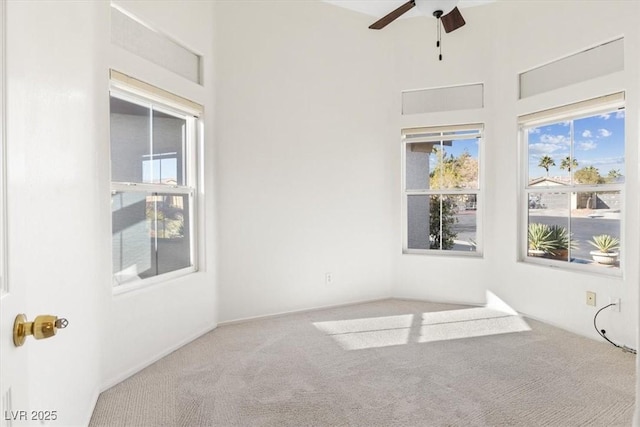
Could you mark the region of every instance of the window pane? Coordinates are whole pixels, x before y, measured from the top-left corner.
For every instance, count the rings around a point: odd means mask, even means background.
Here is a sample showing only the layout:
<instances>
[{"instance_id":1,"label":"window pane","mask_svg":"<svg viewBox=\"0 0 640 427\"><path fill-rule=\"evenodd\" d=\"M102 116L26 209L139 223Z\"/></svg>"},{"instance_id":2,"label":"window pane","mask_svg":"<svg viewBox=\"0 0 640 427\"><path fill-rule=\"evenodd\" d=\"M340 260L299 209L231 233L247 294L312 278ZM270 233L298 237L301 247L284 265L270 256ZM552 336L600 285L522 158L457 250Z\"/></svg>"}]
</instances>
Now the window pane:
<instances>
[{"instance_id":1,"label":"window pane","mask_svg":"<svg viewBox=\"0 0 640 427\"><path fill-rule=\"evenodd\" d=\"M569 228L569 208L570 198L568 193L529 193L528 223L528 256L541 257L567 261L572 243L572 232Z\"/></svg>"},{"instance_id":2,"label":"window pane","mask_svg":"<svg viewBox=\"0 0 640 427\"><path fill-rule=\"evenodd\" d=\"M434 195L430 197L430 216L429 227L430 249L443 250L450 250L455 249L455 243L457 236L455 228L458 222L456 197L450 196Z\"/></svg>"},{"instance_id":3,"label":"window pane","mask_svg":"<svg viewBox=\"0 0 640 427\"><path fill-rule=\"evenodd\" d=\"M112 196L112 234L113 272L115 280L120 284L152 275L151 270L154 257L150 232L152 228L152 222L147 214L147 196L143 193L118 193Z\"/></svg>"},{"instance_id":4,"label":"window pane","mask_svg":"<svg viewBox=\"0 0 640 427\"><path fill-rule=\"evenodd\" d=\"M598 249L588 242L593 240L594 236L608 235L615 239L620 239L620 218L621 196L620 192L581 192L572 194L572 204L575 200L575 207L572 211L571 228L577 247L572 250L572 261L582 263L594 263L601 265L594 260L592 252ZM611 259L612 264L607 265L619 266L618 255ZM619 248L611 251L619 255Z\"/></svg>"},{"instance_id":5,"label":"window pane","mask_svg":"<svg viewBox=\"0 0 640 427\"><path fill-rule=\"evenodd\" d=\"M566 121L527 129L528 149L528 186L543 186L545 187L569 184L569 171L566 166L563 168L563 159L570 157L571 139L571 121Z\"/></svg>"},{"instance_id":6,"label":"window pane","mask_svg":"<svg viewBox=\"0 0 640 427\"><path fill-rule=\"evenodd\" d=\"M411 195L407 197L408 229L408 249L430 249L429 228L429 216L430 196L426 195Z\"/></svg>"},{"instance_id":7,"label":"window pane","mask_svg":"<svg viewBox=\"0 0 640 427\"><path fill-rule=\"evenodd\" d=\"M128 102L111 96L110 101L111 169L112 181L121 182L143 182L143 159L151 157L151 136L150 132L151 112L149 108Z\"/></svg>"},{"instance_id":8,"label":"window pane","mask_svg":"<svg viewBox=\"0 0 640 427\"><path fill-rule=\"evenodd\" d=\"M118 193L112 196L112 219L113 271L115 279L120 284L161 274L191 266L189 222L189 196L178 194L153 194L132 192L130 193Z\"/></svg>"},{"instance_id":9,"label":"window pane","mask_svg":"<svg viewBox=\"0 0 640 427\"><path fill-rule=\"evenodd\" d=\"M478 139L469 140L460 140L436 142L407 144L406 153L406 186L407 190L465 188L478 189Z\"/></svg>"},{"instance_id":10,"label":"window pane","mask_svg":"<svg viewBox=\"0 0 640 427\"><path fill-rule=\"evenodd\" d=\"M144 176L144 182L174 185L185 185L185 159L186 119L177 117L155 110L153 110L153 156L145 158L146 168Z\"/></svg>"},{"instance_id":11,"label":"window pane","mask_svg":"<svg viewBox=\"0 0 640 427\"><path fill-rule=\"evenodd\" d=\"M464 140L442 141L441 146L435 146L430 159L431 163L430 184L431 188L436 189L446 189L461 188L478 189L478 139L470 139Z\"/></svg>"},{"instance_id":12,"label":"window pane","mask_svg":"<svg viewBox=\"0 0 640 427\"><path fill-rule=\"evenodd\" d=\"M619 249L613 250L613 256L603 260L596 261L592 252L597 249L588 241L594 241L595 236L607 235L619 242L620 234L620 214L621 196L620 192L577 192L572 193L529 193L528 237L528 255L583 264L593 264L608 263L607 266L619 267Z\"/></svg>"},{"instance_id":13,"label":"window pane","mask_svg":"<svg viewBox=\"0 0 640 427\"><path fill-rule=\"evenodd\" d=\"M574 121L574 156L578 165L574 170L574 183L579 184L623 183L625 171L624 166L624 110L621 110L580 119Z\"/></svg>"},{"instance_id":14,"label":"window pane","mask_svg":"<svg viewBox=\"0 0 640 427\"><path fill-rule=\"evenodd\" d=\"M477 238L476 195L471 194L463 195L410 195L407 200L408 214L408 249L416 249L448 250L463 251L475 251Z\"/></svg>"},{"instance_id":15,"label":"window pane","mask_svg":"<svg viewBox=\"0 0 640 427\"><path fill-rule=\"evenodd\" d=\"M477 198L475 194L466 194L462 195L455 195L445 196L451 203L454 207L453 222L450 230L454 240L453 250L466 251L476 251L477 237Z\"/></svg>"},{"instance_id":16,"label":"window pane","mask_svg":"<svg viewBox=\"0 0 640 427\"><path fill-rule=\"evenodd\" d=\"M185 195L167 194L159 194L153 197L156 208L157 216L157 224L155 235L157 238L157 274L160 274L188 267L192 265L190 253L189 212L189 196Z\"/></svg>"}]
</instances>

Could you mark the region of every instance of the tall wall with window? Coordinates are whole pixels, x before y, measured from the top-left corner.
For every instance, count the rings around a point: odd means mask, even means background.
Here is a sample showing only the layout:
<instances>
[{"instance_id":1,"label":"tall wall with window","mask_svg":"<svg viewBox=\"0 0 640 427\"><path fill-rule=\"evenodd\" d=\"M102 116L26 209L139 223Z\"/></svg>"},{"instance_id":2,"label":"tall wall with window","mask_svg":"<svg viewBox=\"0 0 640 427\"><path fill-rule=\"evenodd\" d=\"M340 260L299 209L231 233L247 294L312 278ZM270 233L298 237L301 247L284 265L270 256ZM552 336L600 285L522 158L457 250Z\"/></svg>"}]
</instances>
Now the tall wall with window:
<instances>
[{"instance_id":1,"label":"tall wall with window","mask_svg":"<svg viewBox=\"0 0 640 427\"><path fill-rule=\"evenodd\" d=\"M111 205L104 206L111 215L111 230L106 226L104 238L111 250L112 276L103 354L103 386L110 386L216 326L217 316L214 167L213 38L213 4L209 2L141 2L123 0L101 8L103 19L110 24L109 69L100 70L101 75L109 76L111 68L111 85L104 87L104 104L110 107L110 147L105 147L105 166L110 169Z\"/></svg>"},{"instance_id":2,"label":"tall wall with window","mask_svg":"<svg viewBox=\"0 0 640 427\"><path fill-rule=\"evenodd\" d=\"M588 2L555 2L553 8L541 7L539 2L501 2L464 10L467 26L443 37L443 61L423 42L433 37L422 20L408 20L394 29L395 87L398 91L484 82L484 108L403 115L397 110L397 129L484 122L484 182L480 182L485 203L482 218L484 241L482 257L436 256L402 253L402 229L398 228L395 296L477 304L484 303L486 290L494 293L520 312L585 335L597 337L592 321L596 309L585 304L586 291L597 292L597 308L608 304L610 297L622 298L621 312L606 311L601 314L609 332L622 342L635 345L638 320L638 259L640 255L638 221L638 144L640 36L635 20L640 11L638 2ZM592 66L603 72L563 71L535 77L541 91L522 94L518 79L522 73L624 37L620 49L624 59L602 67ZM544 223L567 232L569 250L552 259L551 253L540 257L528 250L528 225ZM592 260L590 239L604 233L620 239L619 258L610 268ZM536 122L536 115L559 108L559 115ZM546 154L555 162L548 174L541 162ZM400 149L397 157L399 188L402 174ZM562 28L562 31L546 31L550 28Z\"/></svg>"}]
</instances>

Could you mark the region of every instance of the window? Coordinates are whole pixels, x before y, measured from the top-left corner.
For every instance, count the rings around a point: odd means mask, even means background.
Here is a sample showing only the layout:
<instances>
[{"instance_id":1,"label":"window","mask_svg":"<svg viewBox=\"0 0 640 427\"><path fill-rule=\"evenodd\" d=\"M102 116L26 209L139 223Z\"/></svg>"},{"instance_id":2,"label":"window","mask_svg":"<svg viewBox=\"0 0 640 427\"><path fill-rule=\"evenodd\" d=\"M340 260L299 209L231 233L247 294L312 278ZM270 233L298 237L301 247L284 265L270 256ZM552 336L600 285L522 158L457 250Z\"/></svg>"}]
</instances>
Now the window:
<instances>
[{"instance_id":1,"label":"window","mask_svg":"<svg viewBox=\"0 0 640 427\"><path fill-rule=\"evenodd\" d=\"M186 108L175 102L175 95L165 103L159 102L162 91L156 88L146 97L138 88L134 91L128 91L126 86L116 79L110 94L110 123L112 215L112 253L114 286L118 287L163 275L184 273L195 271L195 227L194 214L196 191L196 117Z\"/></svg>"},{"instance_id":2,"label":"window","mask_svg":"<svg viewBox=\"0 0 640 427\"><path fill-rule=\"evenodd\" d=\"M405 253L431 253L448 251L463 254L480 254L479 241L478 213L481 205L480 194L480 156L483 125L467 125L415 128L403 130L403 196L404 240L403 249Z\"/></svg>"},{"instance_id":3,"label":"window","mask_svg":"<svg viewBox=\"0 0 640 427\"><path fill-rule=\"evenodd\" d=\"M596 271L619 272L620 266L621 213L623 208L623 191L625 175L625 115L623 94L616 94L556 109L521 117L521 137L524 142L524 147L526 165L523 169L524 184L523 213L523 258L527 261L576 266L575 268L590 268Z\"/></svg>"}]
</instances>

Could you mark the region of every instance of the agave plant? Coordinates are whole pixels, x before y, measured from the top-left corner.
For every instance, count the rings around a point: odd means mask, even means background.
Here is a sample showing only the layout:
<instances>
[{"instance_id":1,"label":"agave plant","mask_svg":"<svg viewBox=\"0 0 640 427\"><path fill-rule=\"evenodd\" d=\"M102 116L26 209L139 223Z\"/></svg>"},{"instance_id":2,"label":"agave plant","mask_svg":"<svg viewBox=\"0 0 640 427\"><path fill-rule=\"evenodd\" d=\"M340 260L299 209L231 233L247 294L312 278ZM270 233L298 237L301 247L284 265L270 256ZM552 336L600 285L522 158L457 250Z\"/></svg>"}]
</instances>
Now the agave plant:
<instances>
[{"instance_id":1,"label":"agave plant","mask_svg":"<svg viewBox=\"0 0 640 427\"><path fill-rule=\"evenodd\" d=\"M538 251L542 251L546 253L550 253L556 247L552 235L552 230L548 225L539 223L531 223L528 227L528 246L529 250Z\"/></svg>"},{"instance_id":2,"label":"agave plant","mask_svg":"<svg viewBox=\"0 0 640 427\"><path fill-rule=\"evenodd\" d=\"M602 253L611 253L618 249L620 243L619 239L611 236L611 235L604 234L602 235L593 236L591 241L588 241L588 243L595 247Z\"/></svg>"},{"instance_id":3,"label":"agave plant","mask_svg":"<svg viewBox=\"0 0 640 427\"><path fill-rule=\"evenodd\" d=\"M561 226L557 225L553 225L549 227L550 231L550 239L552 240L554 248L550 252L555 253L561 251L565 251L570 248L573 249L577 249L577 245L573 239L573 233L569 233L566 227Z\"/></svg>"}]
</instances>

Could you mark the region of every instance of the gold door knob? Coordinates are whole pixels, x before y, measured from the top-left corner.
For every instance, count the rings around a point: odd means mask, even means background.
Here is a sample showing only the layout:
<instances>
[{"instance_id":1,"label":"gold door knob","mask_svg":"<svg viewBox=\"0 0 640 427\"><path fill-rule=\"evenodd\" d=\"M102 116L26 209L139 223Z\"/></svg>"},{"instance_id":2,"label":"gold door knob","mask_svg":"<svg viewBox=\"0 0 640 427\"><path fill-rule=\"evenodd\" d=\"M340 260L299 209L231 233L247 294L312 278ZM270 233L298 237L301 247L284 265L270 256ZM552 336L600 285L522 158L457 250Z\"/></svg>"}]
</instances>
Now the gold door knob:
<instances>
[{"instance_id":1,"label":"gold door knob","mask_svg":"<svg viewBox=\"0 0 640 427\"><path fill-rule=\"evenodd\" d=\"M41 315L36 317L33 322L28 322L26 316L22 314L17 315L14 323L13 336L13 341L15 346L18 347L23 345L27 336L31 335L37 340L51 337L56 335L57 329L61 329L66 328L68 324L68 320L63 318L57 318L56 316L48 315Z\"/></svg>"}]
</instances>

